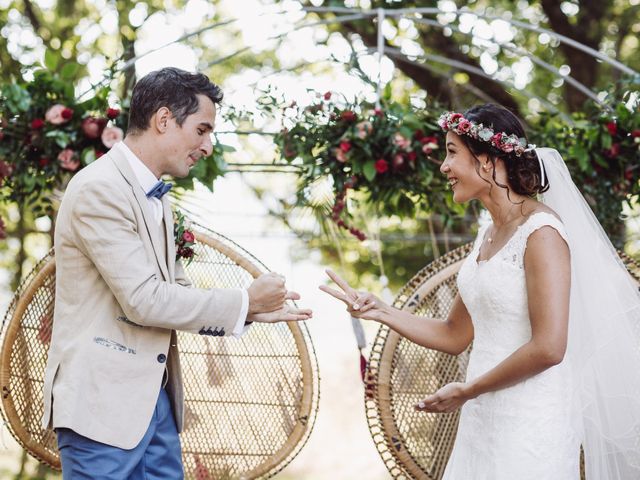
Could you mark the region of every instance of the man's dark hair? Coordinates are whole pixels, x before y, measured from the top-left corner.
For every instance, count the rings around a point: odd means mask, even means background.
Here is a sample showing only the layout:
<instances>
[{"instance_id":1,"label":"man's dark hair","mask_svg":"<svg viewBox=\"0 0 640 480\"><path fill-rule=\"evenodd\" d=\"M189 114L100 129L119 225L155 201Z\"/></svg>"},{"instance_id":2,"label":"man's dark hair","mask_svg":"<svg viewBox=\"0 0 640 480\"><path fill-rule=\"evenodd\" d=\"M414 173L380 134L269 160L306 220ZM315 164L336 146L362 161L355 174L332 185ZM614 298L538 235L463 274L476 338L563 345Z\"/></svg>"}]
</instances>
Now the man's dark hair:
<instances>
[{"instance_id":1,"label":"man's dark hair","mask_svg":"<svg viewBox=\"0 0 640 480\"><path fill-rule=\"evenodd\" d=\"M150 120L153 114L162 107L169 108L178 125L182 126L187 117L197 111L199 106L197 95L205 95L215 104L222 102L223 94L220 88L209 80L203 73L192 73L173 67L168 67L149 73L138 81L133 90L130 106L129 120L127 132L134 134L142 132L148 129Z\"/></svg>"}]
</instances>

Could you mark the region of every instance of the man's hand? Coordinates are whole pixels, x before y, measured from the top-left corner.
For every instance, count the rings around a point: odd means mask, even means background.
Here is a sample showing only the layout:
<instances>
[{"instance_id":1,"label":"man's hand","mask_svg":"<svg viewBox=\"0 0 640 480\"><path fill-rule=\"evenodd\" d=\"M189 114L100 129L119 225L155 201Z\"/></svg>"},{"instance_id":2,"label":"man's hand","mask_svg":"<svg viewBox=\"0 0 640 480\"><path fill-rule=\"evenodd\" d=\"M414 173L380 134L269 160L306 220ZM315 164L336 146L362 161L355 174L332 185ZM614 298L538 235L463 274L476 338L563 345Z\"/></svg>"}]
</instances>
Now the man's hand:
<instances>
[{"instance_id":1,"label":"man's hand","mask_svg":"<svg viewBox=\"0 0 640 480\"><path fill-rule=\"evenodd\" d=\"M260 313L272 312L283 309L285 300L296 300L300 298L299 294L292 292L286 290L284 277L276 273L268 273L262 275L253 281L247 290L249 299L249 307L248 311L249 315Z\"/></svg>"},{"instance_id":2,"label":"man's hand","mask_svg":"<svg viewBox=\"0 0 640 480\"><path fill-rule=\"evenodd\" d=\"M312 318L312 311L309 309L299 309L285 304L283 307L275 311L263 313L250 314L247 318L247 322L277 323L275 322L303 321Z\"/></svg>"}]
</instances>

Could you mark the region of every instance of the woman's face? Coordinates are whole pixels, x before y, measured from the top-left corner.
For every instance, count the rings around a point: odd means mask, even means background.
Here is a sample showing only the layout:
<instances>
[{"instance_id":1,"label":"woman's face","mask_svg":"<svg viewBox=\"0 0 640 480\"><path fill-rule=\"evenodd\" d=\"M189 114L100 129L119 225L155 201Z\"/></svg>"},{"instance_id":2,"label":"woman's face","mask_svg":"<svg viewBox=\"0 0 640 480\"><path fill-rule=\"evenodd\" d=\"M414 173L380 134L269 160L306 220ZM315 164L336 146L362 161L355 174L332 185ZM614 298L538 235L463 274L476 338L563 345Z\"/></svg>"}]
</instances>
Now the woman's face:
<instances>
[{"instance_id":1,"label":"woman's face","mask_svg":"<svg viewBox=\"0 0 640 480\"><path fill-rule=\"evenodd\" d=\"M446 136L446 156L439 170L447 176L451 188L453 192L453 198L456 203L463 203L473 199L479 198L484 194L488 194L490 187L493 182L491 175L493 167L488 158L484 155L480 156L480 165L466 145L456 133L449 131Z\"/></svg>"}]
</instances>

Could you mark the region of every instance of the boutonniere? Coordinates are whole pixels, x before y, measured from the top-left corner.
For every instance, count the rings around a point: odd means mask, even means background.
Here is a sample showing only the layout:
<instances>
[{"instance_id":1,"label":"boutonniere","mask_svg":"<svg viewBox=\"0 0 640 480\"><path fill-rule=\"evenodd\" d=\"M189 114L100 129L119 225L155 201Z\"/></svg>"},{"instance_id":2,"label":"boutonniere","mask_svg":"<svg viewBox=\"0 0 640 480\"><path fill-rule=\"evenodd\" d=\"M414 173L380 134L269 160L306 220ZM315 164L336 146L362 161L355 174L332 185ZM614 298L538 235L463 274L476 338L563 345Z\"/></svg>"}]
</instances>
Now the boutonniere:
<instances>
[{"instance_id":1,"label":"boutonniere","mask_svg":"<svg viewBox=\"0 0 640 480\"><path fill-rule=\"evenodd\" d=\"M174 233L176 248L176 260L181 258L185 260L185 265L189 265L193 259L195 252L193 247L195 244L195 236L193 232L190 228L190 221L178 210L174 210Z\"/></svg>"}]
</instances>

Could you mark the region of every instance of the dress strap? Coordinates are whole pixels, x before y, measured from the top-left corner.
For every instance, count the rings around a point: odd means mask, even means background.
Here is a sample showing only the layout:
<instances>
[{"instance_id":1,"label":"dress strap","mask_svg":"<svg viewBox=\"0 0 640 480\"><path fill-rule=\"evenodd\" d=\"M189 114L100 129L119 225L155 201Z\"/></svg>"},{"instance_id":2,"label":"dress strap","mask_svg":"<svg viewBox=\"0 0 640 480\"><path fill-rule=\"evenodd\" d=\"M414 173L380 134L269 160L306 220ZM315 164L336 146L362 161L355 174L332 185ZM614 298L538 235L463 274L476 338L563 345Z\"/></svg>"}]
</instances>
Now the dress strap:
<instances>
[{"instance_id":1,"label":"dress strap","mask_svg":"<svg viewBox=\"0 0 640 480\"><path fill-rule=\"evenodd\" d=\"M531 215L521 227L519 232L522 236L522 239L525 244L529 236L535 231L544 226L549 226L553 228L561 235L565 242L569 243L565 228L562 222L553 214L546 212L538 212Z\"/></svg>"}]
</instances>

